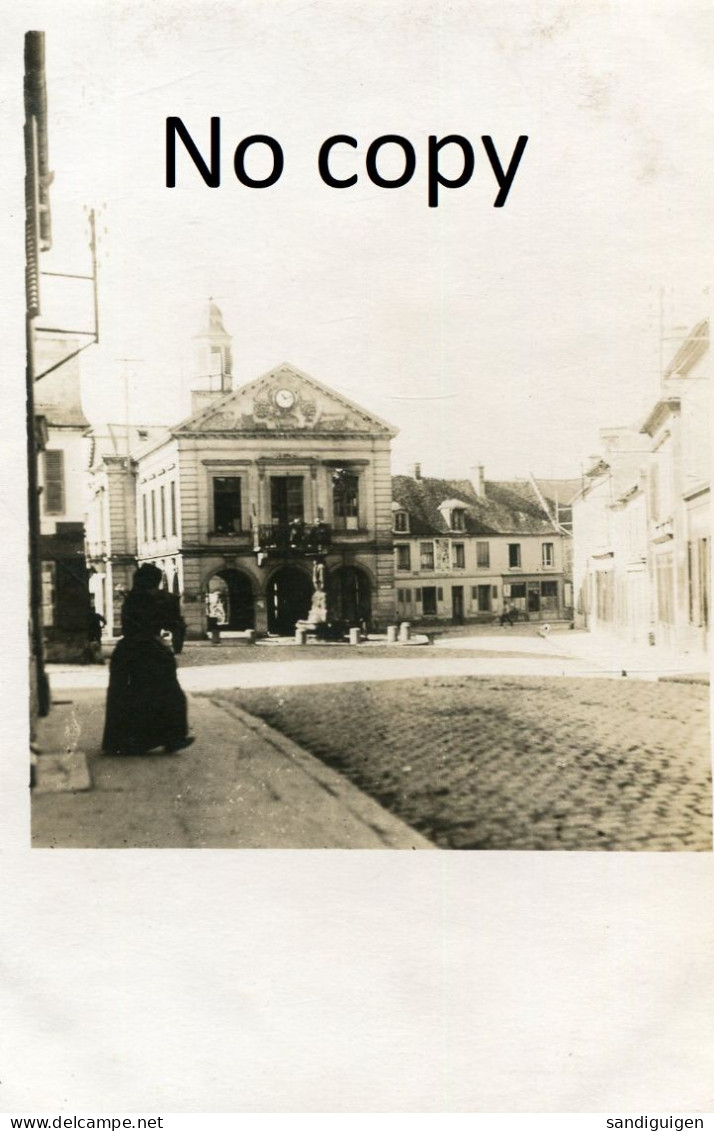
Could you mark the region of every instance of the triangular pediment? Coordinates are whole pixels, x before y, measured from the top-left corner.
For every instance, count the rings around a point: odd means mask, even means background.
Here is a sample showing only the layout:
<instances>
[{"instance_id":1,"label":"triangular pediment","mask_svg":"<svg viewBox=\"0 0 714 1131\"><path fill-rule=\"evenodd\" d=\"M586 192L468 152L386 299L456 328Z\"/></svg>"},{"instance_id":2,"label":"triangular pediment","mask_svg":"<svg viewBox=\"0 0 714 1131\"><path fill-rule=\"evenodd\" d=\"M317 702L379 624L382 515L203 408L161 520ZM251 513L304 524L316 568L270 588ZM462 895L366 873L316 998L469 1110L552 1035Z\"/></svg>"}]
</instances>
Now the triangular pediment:
<instances>
[{"instance_id":1,"label":"triangular pediment","mask_svg":"<svg viewBox=\"0 0 714 1131\"><path fill-rule=\"evenodd\" d=\"M173 429L174 434L231 433L295 433L299 434L395 436L396 430L379 418L287 363L283 363L257 379L209 403Z\"/></svg>"}]
</instances>

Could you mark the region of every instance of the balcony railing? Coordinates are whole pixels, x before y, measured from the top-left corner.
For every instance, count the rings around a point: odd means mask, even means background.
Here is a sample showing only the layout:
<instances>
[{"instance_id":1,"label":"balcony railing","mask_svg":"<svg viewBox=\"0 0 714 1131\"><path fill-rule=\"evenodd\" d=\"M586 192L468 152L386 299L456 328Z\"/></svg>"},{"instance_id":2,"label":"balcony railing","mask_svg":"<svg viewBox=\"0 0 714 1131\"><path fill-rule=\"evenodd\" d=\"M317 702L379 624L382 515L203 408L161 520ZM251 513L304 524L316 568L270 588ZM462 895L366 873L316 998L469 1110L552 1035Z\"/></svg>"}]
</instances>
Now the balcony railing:
<instances>
[{"instance_id":1,"label":"balcony railing","mask_svg":"<svg viewBox=\"0 0 714 1131\"><path fill-rule=\"evenodd\" d=\"M272 556L317 556L326 553L331 545L332 529L328 524L320 523L310 525L297 521L287 524L258 525L254 531L254 552Z\"/></svg>"}]
</instances>

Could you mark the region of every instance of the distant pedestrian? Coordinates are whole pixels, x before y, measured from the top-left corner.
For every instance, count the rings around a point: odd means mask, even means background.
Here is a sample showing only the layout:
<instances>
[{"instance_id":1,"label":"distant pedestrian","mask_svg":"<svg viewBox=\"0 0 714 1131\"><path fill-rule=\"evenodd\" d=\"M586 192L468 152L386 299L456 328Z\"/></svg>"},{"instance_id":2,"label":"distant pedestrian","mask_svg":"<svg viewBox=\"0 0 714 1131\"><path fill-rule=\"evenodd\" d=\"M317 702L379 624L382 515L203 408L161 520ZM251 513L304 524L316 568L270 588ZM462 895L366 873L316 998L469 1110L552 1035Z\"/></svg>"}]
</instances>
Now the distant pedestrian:
<instances>
[{"instance_id":1,"label":"distant pedestrian","mask_svg":"<svg viewBox=\"0 0 714 1131\"><path fill-rule=\"evenodd\" d=\"M103 664L104 662L101 652L102 630L106 623L106 619L91 606L87 618L87 643L85 654L87 663Z\"/></svg>"},{"instance_id":2,"label":"distant pedestrian","mask_svg":"<svg viewBox=\"0 0 714 1131\"><path fill-rule=\"evenodd\" d=\"M166 609L166 619L174 654L178 654L182 652L186 634L186 623L181 613L180 598L176 595L162 592L160 596L163 598Z\"/></svg>"},{"instance_id":3,"label":"distant pedestrian","mask_svg":"<svg viewBox=\"0 0 714 1131\"><path fill-rule=\"evenodd\" d=\"M500 616L500 626L504 626L506 622L511 626L513 626L513 618L511 608L508 602L504 602L503 610Z\"/></svg>"}]
</instances>

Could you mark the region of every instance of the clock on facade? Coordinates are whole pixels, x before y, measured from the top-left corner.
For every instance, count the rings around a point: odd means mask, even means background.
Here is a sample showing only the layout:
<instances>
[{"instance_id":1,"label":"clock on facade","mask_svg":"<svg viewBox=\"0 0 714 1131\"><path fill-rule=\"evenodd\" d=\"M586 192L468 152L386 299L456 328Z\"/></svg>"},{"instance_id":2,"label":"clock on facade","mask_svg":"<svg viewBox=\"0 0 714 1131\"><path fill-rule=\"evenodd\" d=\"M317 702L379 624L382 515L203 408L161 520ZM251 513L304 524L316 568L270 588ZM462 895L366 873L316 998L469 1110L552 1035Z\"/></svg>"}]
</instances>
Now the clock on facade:
<instances>
[{"instance_id":1,"label":"clock on facade","mask_svg":"<svg viewBox=\"0 0 714 1131\"><path fill-rule=\"evenodd\" d=\"M275 402L278 407L282 409L288 409L292 408L295 401L295 394L290 389L282 388L277 391L275 395Z\"/></svg>"}]
</instances>

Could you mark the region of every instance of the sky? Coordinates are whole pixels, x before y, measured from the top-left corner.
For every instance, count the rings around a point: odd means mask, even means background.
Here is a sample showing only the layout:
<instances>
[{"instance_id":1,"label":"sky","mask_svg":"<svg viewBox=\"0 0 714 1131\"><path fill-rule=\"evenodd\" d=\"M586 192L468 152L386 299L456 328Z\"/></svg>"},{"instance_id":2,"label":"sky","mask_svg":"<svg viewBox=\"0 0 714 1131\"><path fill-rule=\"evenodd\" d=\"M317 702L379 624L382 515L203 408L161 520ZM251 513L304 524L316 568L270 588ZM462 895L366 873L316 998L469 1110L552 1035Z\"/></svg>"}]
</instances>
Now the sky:
<instances>
[{"instance_id":1,"label":"sky","mask_svg":"<svg viewBox=\"0 0 714 1131\"><path fill-rule=\"evenodd\" d=\"M193 341L208 296L218 302L234 341L234 379L240 385L286 360L397 426L392 470L404 473L418 460L425 475L467 476L482 462L488 478L577 475L597 447L598 428L641 421L658 392L660 373L687 329L709 312L710 251L702 235L712 223L712 150L706 106L712 14L704 2L498 4L476 0L377 3L373 0L262 0L80 3L27 3L11 40L21 68L21 31L33 26L46 32L54 247L44 260L47 271L84 271L88 266L85 206L99 208L101 341L82 355L84 409L94 423L130 416L135 421L170 423L188 414ZM165 117L178 115L207 155L211 115L222 119L222 185L209 189L179 145L177 188L165 187ZM473 178L461 189L441 189L439 208L427 207L428 135L468 137L476 154ZM233 148L249 134L270 134L283 146L285 167L276 185L258 191L240 184L232 171ZM389 191L372 184L364 171L367 146L385 133L407 137L416 151L416 169L410 184ZM86 286L46 280L42 319L89 324ZM480 138L490 134L505 165L520 134L529 139L505 207L493 208L497 186ZM321 182L316 165L320 144L332 134L350 134L359 142L332 160L337 176L359 175L356 186L339 191ZM385 148L379 161L383 175L398 176L397 152ZM266 150L253 152L248 169L257 178L268 170Z\"/></svg>"}]
</instances>

